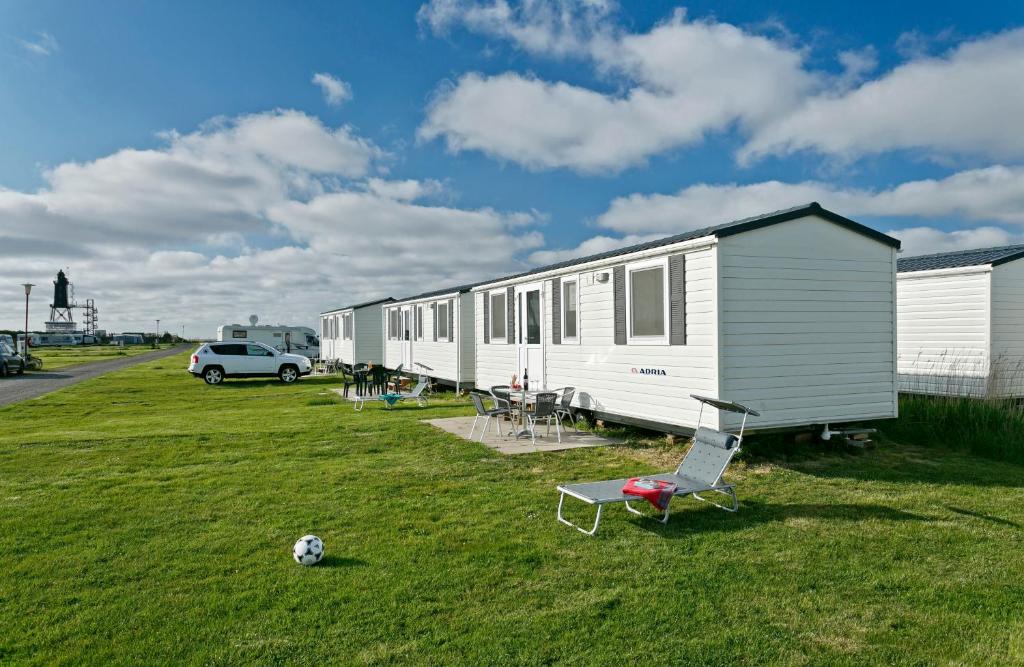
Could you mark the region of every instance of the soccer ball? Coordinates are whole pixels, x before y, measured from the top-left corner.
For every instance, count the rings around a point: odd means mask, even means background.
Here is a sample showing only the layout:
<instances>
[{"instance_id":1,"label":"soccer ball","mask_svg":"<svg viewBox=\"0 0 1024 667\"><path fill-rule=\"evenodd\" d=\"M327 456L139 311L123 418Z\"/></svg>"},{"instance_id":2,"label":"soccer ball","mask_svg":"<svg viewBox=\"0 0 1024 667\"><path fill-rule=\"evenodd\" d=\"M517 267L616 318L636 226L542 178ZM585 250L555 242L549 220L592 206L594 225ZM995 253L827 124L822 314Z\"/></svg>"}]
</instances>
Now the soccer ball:
<instances>
[{"instance_id":1,"label":"soccer ball","mask_svg":"<svg viewBox=\"0 0 1024 667\"><path fill-rule=\"evenodd\" d=\"M296 562L302 565L307 566L315 565L322 559L324 552L324 547L323 543L319 537L312 535L306 535L298 540L293 547L293 556Z\"/></svg>"}]
</instances>

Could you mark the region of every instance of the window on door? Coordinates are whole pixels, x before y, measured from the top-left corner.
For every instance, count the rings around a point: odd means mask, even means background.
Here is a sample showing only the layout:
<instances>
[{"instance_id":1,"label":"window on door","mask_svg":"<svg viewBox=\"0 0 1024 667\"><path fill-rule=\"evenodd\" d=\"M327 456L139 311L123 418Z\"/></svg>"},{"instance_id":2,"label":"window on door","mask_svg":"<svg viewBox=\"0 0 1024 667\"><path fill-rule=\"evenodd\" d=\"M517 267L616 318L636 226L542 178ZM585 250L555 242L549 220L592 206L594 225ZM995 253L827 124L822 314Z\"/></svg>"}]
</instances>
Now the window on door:
<instances>
[{"instance_id":1,"label":"window on door","mask_svg":"<svg viewBox=\"0 0 1024 667\"><path fill-rule=\"evenodd\" d=\"M562 292L561 296L562 312L562 325L561 329L563 342L574 342L578 341L578 332L579 328L578 315L578 284L576 280L562 282Z\"/></svg>"},{"instance_id":2,"label":"window on door","mask_svg":"<svg viewBox=\"0 0 1024 667\"><path fill-rule=\"evenodd\" d=\"M438 341L447 341L449 338L449 306L448 302L438 302L436 306L437 328L436 326Z\"/></svg>"},{"instance_id":3,"label":"window on door","mask_svg":"<svg viewBox=\"0 0 1024 667\"><path fill-rule=\"evenodd\" d=\"M401 326L400 317L400 310L396 309L390 309L388 314L389 328L389 339L394 340L400 340L400 330Z\"/></svg>"},{"instance_id":4,"label":"window on door","mask_svg":"<svg viewBox=\"0 0 1024 667\"><path fill-rule=\"evenodd\" d=\"M494 292L489 294L490 302L490 343L507 343L506 322L506 292Z\"/></svg>"},{"instance_id":5,"label":"window on door","mask_svg":"<svg viewBox=\"0 0 1024 667\"><path fill-rule=\"evenodd\" d=\"M663 261L655 264L639 266L628 271L628 291L629 335L631 343L662 343L667 342L668 305L667 300L667 270Z\"/></svg>"},{"instance_id":6,"label":"window on door","mask_svg":"<svg viewBox=\"0 0 1024 667\"><path fill-rule=\"evenodd\" d=\"M540 344L541 340L540 323L540 290L532 290L526 293L526 344L531 345L536 344Z\"/></svg>"}]
</instances>

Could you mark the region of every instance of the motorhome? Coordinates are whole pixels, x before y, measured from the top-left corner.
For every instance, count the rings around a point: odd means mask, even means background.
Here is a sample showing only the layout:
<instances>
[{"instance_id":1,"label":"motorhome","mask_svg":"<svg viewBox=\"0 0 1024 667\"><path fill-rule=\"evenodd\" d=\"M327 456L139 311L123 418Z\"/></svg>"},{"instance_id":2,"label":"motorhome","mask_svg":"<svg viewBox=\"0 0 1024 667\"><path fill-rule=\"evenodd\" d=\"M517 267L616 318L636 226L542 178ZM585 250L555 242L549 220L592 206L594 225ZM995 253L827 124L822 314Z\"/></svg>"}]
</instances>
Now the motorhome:
<instances>
[{"instance_id":1,"label":"motorhome","mask_svg":"<svg viewBox=\"0 0 1024 667\"><path fill-rule=\"evenodd\" d=\"M309 327L277 325L249 325L231 324L218 327L217 332L217 341L245 340L263 343L272 347L281 352L298 354L312 359L320 357L320 341L315 330Z\"/></svg>"}]
</instances>

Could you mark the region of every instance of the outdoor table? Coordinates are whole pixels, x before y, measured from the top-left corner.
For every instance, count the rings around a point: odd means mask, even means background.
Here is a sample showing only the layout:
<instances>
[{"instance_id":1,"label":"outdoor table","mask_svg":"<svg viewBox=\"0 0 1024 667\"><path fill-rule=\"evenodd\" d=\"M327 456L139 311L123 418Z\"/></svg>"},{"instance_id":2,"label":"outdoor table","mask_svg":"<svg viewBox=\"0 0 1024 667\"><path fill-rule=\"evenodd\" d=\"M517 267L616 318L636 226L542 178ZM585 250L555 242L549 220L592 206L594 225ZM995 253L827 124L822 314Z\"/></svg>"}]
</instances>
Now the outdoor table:
<instances>
[{"instance_id":1,"label":"outdoor table","mask_svg":"<svg viewBox=\"0 0 1024 667\"><path fill-rule=\"evenodd\" d=\"M554 389L526 389L522 387L518 390L510 388L509 394L510 402L519 404L520 428L519 432L514 430L514 420L513 423L513 433L517 439L531 435L526 426L526 418L527 406L534 403L537 395L543 393L557 393L563 391L565 387Z\"/></svg>"}]
</instances>

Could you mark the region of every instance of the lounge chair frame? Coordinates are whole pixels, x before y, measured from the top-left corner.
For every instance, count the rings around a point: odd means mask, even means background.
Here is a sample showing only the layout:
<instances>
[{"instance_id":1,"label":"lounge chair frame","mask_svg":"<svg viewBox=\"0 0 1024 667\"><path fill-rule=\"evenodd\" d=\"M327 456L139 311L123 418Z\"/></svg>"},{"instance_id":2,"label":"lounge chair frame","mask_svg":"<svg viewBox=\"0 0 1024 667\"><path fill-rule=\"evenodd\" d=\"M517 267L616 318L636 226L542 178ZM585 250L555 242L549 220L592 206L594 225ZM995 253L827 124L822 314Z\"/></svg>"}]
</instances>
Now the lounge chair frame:
<instances>
[{"instance_id":1,"label":"lounge chair frame","mask_svg":"<svg viewBox=\"0 0 1024 667\"><path fill-rule=\"evenodd\" d=\"M705 502L725 511L737 512L739 505L733 484L723 482L721 478L735 454L740 451L747 418L751 416L760 416L759 412L738 403L691 394L701 405L693 443L674 472L652 475L652 479L670 481L678 485L673 497L690 495L699 501ZM629 502L641 499L622 493L621 489L627 479L577 484L561 485L557 487L560 494L557 512L557 520L591 537L598 531L604 505L621 502L630 513L646 517L650 515L633 507ZM729 434L702 426L703 409L706 405L722 410L744 414L738 434ZM566 495L597 507L593 526L587 529L564 518L563 511ZM729 504L719 504L701 495L707 492L719 493L730 499ZM664 525L669 521L670 501L657 520Z\"/></svg>"}]
</instances>

